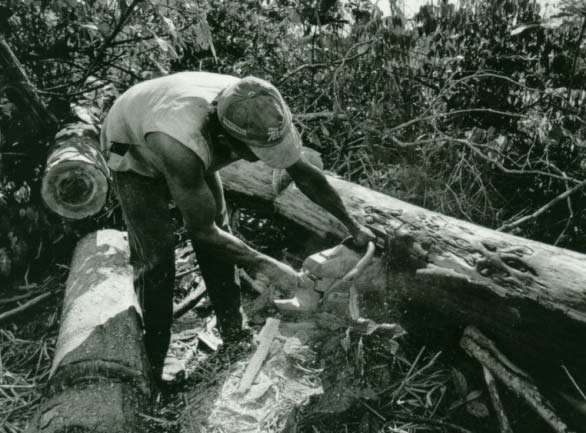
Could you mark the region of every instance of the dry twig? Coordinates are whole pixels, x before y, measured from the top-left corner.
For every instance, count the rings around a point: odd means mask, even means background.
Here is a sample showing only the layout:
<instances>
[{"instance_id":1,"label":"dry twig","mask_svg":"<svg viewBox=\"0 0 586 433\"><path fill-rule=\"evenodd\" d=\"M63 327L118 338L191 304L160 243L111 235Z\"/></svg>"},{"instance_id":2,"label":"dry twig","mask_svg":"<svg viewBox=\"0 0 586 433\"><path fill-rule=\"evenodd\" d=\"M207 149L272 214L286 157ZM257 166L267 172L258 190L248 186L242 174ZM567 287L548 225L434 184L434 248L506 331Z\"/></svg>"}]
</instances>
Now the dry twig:
<instances>
[{"instance_id":1,"label":"dry twig","mask_svg":"<svg viewBox=\"0 0 586 433\"><path fill-rule=\"evenodd\" d=\"M50 291L42 294L32 299L20 306L0 314L0 323L7 320L11 319L24 312L39 304L54 295L54 292Z\"/></svg>"}]
</instances>

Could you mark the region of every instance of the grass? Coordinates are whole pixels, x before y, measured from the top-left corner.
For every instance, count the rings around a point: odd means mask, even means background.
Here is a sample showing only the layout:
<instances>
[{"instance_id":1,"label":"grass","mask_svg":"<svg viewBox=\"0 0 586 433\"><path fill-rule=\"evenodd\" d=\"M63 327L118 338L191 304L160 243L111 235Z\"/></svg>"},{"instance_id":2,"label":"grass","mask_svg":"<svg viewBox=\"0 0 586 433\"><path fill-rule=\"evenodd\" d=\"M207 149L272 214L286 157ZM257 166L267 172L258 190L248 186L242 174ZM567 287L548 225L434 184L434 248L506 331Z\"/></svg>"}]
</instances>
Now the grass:
<instances>
[{"instance_id":1,"label":"grass","mask_svg":"<svg viewBox=\"0 0 586 433\"><path fill-rule=\"evenodd\" d=\"M22 313L9 323L5 323L0 330L0 433L22 433L41 400L45 385L48 379L56 341L58 328L59 301L63 296L59 294L28 311ZM2 299L18 299L26 294L27 298L17 302L25 302L30 297L50 291L58 292L62 290L66 275L66 269L55 266L51 271L51 275L38 283L25 287L24 290L34 290L36 293L19 291L17 296L13 293L2 293ZM11 302L1 306L6 310L15 307L15 303Z\"/></svg>"},{"instance_id":2,"label":"grass","mask_svg":"<svg viewBox=\"0 0 586 433\"><path fill-rule=\"evenodd\" d=\"M43 336L31 339L18 338L18 332L2 329L0 333L0 426L6 433L19 433L23 431L29 419L33 416L35 409L41 398L42 391L48 379L55 340L55 336Z\"/></svg>"}]
</instances>

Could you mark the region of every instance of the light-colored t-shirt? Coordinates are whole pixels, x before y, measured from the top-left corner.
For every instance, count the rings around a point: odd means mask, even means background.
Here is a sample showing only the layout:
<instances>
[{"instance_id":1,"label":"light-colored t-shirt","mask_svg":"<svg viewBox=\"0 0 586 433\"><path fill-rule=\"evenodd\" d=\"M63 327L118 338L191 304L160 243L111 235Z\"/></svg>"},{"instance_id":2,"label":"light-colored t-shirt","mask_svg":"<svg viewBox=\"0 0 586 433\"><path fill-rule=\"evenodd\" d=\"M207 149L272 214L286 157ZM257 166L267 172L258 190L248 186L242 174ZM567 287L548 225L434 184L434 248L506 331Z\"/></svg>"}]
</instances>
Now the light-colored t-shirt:
<instances>
[{"instance_id":1,"label":"light-colored t-shirt","mask_svg":"<svg viewBox=\"0 0 586 433\"><path fill-rule=\"evenodd\" d=\"M113 142L129 145L126 154L122 157L113 152L109 152L108 165L113 171L132 171L150 177L157 177L161 172L158 159L145 139L147 133L158 132L167 134L193 151L208 169L212 163L213 152L202 131L211 108L211 103L223 89L239 80L234 76L202 72L181 72L175 74L142 82L130 88L117 99L110 110L102 126L101 141L102 150L107 151Z\"/></svg>"}]
</instances>

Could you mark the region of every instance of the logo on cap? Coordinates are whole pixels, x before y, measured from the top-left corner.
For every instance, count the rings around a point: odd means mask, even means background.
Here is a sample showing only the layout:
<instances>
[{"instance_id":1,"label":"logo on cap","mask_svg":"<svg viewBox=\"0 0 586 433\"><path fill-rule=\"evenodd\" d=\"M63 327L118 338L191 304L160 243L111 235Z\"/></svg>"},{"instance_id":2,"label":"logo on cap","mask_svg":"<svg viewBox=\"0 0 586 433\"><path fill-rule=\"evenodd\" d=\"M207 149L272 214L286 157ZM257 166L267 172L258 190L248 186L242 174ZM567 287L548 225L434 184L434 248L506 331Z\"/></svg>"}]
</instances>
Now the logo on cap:
<instances>
[{"instance_id":1,"label":"logo on cap","mask_svg":"<svg viewBox=\"0 0 586 433\"><path fill-rule=\"evenodd\" d=\"M275 141L281 138L284 134L286 128L270 127L267 129L268 141Z\"/></svg>"}]
</instances>

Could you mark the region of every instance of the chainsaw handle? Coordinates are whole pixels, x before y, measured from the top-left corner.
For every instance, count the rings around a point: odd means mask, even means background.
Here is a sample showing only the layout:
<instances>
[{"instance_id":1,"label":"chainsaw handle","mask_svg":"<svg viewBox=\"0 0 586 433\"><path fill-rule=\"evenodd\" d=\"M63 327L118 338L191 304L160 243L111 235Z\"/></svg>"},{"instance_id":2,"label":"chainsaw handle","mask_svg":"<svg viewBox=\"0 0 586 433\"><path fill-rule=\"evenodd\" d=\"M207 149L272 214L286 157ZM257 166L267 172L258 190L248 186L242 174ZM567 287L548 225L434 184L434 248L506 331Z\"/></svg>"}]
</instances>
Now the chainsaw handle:
<instances>
[{"instance_id":1,"label":"chainsaw handle","mask_svg":"<svg viewBox=\"0 0 586 433\"><path fill-rule=\"evenodd\" d=\"M342 279L342 281L347 282L352 281L361 274L372 259L374 255L375 251L375 245L373 241L369 241L367 245L365 254L357 263Z\"/></svg>"}]
</instances>

